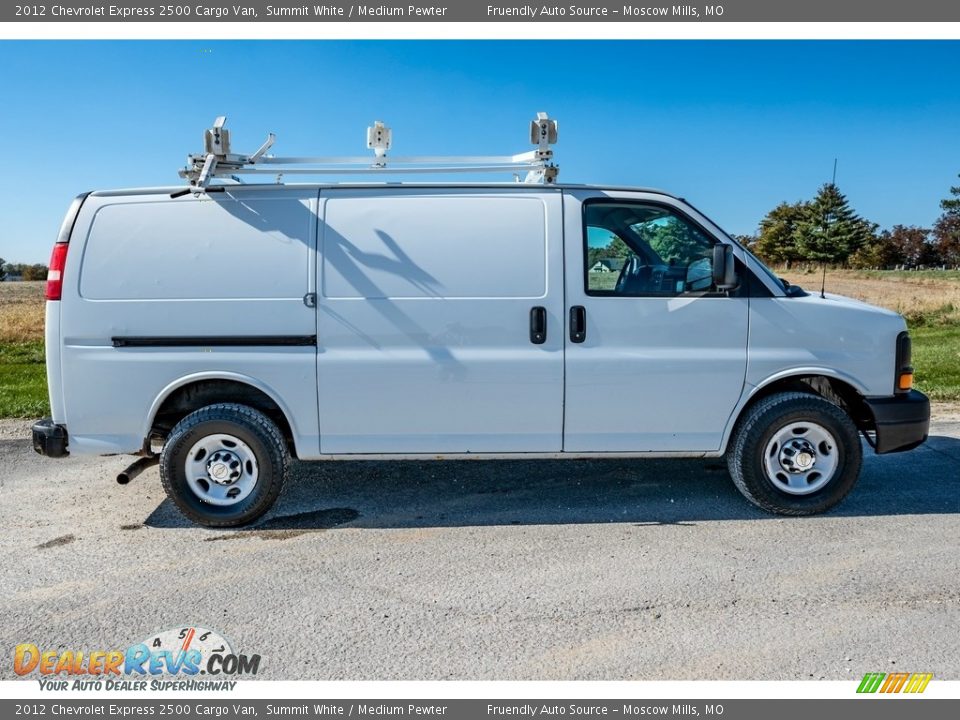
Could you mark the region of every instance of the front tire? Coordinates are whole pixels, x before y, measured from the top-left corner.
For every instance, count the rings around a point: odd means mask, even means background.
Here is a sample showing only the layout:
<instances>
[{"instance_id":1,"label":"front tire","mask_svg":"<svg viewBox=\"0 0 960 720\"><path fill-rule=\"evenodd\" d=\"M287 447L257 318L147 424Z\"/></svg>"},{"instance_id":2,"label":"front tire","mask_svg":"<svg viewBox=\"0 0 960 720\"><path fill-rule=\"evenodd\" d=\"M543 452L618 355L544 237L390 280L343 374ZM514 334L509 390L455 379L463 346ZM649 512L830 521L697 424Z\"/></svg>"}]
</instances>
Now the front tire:
<instances>
[{"instance_id":1,"label":"front tire","mask_svg":"<svg viewBox=\"0 0 960 720\"><path fill-rule=\"evenodd\" d=\"M848 495L858 480L862 462L862 448L857 428L847 414L835 404L817 395L797 392L783 392L763 398L747 411L737 424L727 455L728 468L735 486L753 504L772 513L795 516L821 513L837 505Z\"/></svg>"},{"instance_id":2,"label":"front tire","mask_svg":"<svg viewBox=\"0 0 960 720\"><path fill-rule=\"evenodd\" d=\"M233 527L248 524L258 519L270 509L279 495L288 472L290 456L282 434L276 424L262 413L248 406L230 403L221 403L204 407L188 415L173 428L160 456L160 476L166 493L185 517L198 524L213 528Z\"/></svg>"}]
</instances>

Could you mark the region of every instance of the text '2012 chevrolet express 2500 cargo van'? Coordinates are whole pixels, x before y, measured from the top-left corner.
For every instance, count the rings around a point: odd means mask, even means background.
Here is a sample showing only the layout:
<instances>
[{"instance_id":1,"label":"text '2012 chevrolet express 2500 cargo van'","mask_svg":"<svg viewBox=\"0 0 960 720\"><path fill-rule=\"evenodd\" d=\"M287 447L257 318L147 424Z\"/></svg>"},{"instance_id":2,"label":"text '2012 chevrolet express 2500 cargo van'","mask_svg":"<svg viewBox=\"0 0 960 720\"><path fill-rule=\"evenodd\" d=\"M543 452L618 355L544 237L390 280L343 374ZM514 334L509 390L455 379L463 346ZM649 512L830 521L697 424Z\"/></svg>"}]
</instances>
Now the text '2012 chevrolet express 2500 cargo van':
<instances>
[{"instance_id":1,"label":"text '2012 chevrolet express 2500 cargo van'","mask_svg":"<svg viewBox=\"0 0 960 720\"><path fill-rule=\"evenodd\" d=\"M900 315L842 297L813 295L780 281L755 257L686 201L660 191L558 184L551 159L557 124L541 114L530 129L535 151L497 158L389 158L390 131L379 123L367 133L374 158L276 158L265 153L273 137L253 155L232 155L222 118L205 134L206 153L190 157L187 188L89 192L69 209L53 253L47 290L46 347L52 417L34 425L34 448L45 454L143 454L122 479L157 461L166 491L186 517L207 526L251 523L269 509L279 494L290 460L463 458L726 457L735 486L753 503L772 512L798 516L828 510L847 495L861 472L861 432L878 454L906 450L926 440L930 403L911 387L910 340ZM532 182L473 184L213 184L212 179L247 173L392 171L526 170Z\"/></svg>"}]
</instances>

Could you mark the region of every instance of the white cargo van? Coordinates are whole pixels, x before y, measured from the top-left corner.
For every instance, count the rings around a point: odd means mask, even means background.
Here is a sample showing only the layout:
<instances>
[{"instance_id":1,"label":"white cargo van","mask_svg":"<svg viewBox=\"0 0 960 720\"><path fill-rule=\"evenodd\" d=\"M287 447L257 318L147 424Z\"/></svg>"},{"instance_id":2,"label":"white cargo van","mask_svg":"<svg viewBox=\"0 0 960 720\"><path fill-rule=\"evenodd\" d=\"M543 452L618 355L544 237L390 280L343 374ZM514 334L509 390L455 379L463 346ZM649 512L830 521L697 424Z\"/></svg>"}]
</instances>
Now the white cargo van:
<instances>
[{"instance_id":1,"label":"white cargo van","mask_svg":"<svg viewBox=\"0 0 960 720\"><path fill-rule=\"evenodd\" d=\"M903 318L894 313L835 295L812 294L785 283L693 206L668 193L645 189L557 184L546 146L520 160L541 183L387 184L213 184L211 179L285 158L230 155L221 122L181 188L99 191L80 196L71 206L53 252L46 307L47 366L52 417L33 426L34 447L43 454L140 454L121 481L158 460L165 491L188 518L207 526L236 526L254 521L272 507L292 460L489 458L726 457L733 481L747 499L768 511L798 516L827 510L848 495L861 471L861 432L877 453L909 450L928 437L929 401L911 387L910 344ZM374 168L386 170L385 153L378 151Z\"/></svg>"}]
</instances>

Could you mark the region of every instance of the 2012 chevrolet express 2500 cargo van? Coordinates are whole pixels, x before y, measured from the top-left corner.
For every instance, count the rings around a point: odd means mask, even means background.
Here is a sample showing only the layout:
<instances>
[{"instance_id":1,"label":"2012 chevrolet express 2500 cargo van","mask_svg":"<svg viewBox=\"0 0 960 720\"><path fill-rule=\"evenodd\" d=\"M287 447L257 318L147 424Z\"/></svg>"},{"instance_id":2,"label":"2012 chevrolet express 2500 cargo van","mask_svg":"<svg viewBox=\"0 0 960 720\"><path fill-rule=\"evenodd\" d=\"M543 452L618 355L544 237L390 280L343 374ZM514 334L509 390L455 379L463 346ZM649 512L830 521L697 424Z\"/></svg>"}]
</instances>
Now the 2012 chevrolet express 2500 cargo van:
<instances>
[{"instance_id":1,"label":"2012 chevrolet express 2500 cargo van","mask_svg":"<svg viewBox=\"0 0 960 720\"><path fill-rule=\"evenodd\" d=\"M47 289L46 348L52 417L34 425L34 446L45 455L140 453L150 459L158 448L164 488L186 517L210 527L249 524L272 507L293 457L303 460L463 458L726 457L733 481L747 499L766 510L795 516L819 512L836 505L853 488L861 468L861 432L878 454L909 450L928 437L929 402L911 387L910 340L899 315L842 297L813 295L779 281L759 260L688 203L662 191L547 184L196 185L187 194L175 188L91 192L73 202L55 246Z\"/></svg>"}]
</instances>

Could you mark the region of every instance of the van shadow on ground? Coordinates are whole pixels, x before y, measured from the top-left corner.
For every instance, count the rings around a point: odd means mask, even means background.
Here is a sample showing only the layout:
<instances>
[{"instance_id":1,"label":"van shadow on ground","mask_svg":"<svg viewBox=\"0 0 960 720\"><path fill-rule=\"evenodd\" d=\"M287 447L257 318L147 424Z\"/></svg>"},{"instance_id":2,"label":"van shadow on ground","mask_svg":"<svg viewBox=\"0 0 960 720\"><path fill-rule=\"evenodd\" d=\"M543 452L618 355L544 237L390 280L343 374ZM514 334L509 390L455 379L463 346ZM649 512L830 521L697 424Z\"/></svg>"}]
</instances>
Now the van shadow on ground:
<instances>
[{"instance_id":1,"label":"van shadow on ground","mask_svg":"<svg viewBox=\"0 0 960 720\"><path fill-rule=\"evenodd\" d=\"M407 461L409 462L348 461L295 464L290 481L274 509L257 525L230 532L303 531L337 528L408 528L601 523L665 524L683 525L706 521L775 518L750 506L735 489L721 460L628 460L488 461ZM866 447L864 472L852 495L829 515L843 516L960 513L960 438L934 436L926 445L910 453L877 457ZM144 521L147 526L162 528L191 527L167 499Z\"/></svg>"}]
</instances>

